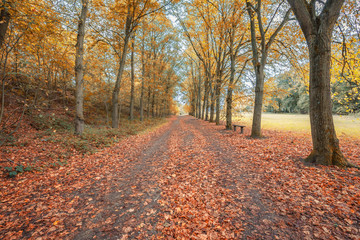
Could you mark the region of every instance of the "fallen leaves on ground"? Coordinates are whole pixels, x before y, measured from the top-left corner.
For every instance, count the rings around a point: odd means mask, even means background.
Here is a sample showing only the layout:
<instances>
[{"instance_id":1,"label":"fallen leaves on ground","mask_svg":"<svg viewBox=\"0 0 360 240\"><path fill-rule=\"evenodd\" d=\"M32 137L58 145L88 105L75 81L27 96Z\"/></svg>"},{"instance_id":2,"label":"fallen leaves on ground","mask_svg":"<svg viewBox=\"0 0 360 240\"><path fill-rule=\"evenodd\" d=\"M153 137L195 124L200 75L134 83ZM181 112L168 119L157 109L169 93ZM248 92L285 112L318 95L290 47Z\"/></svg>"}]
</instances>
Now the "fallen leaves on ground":
<instances>
[{"instance_id":1,"label":"fallen leaves on ground","mask_svg":"<svg viewBox=\"0 0 360 240\"><path fill-rule=\"evenodd\" d=\"M150 133L139 136L132 136L105 150L85 157L75 157L69 161L69 165L45 172L21 175L14 179L3 178L1 182L0 233L3 239L57 239L61 238L74 239L159 239L291 239L357 239L360 234L360 172L356 169L306 165L301 160L309 154L311 149L311 138L307 134L273 131L264 131L265 139L250 139L248 128L242 136L237 132L223 130L223 127L189 117L177 117L170 120L168 124ZM360 164L360 141L348 138L339 140L345 156L354 163Z\"/></svg>"}]
</instances>

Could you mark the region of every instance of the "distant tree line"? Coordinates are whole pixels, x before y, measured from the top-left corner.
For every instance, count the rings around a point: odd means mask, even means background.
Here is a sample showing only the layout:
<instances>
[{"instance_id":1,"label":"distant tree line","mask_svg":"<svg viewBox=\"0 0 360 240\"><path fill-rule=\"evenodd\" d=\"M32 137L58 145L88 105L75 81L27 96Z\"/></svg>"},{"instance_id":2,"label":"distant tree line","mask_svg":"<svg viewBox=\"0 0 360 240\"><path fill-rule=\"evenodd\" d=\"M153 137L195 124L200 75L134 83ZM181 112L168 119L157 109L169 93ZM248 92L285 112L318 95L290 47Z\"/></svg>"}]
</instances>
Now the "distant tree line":
<instances>
[{"instance_id":1,"label":"distant tree line","mask_svg":"<svg viewBox=\"0 0 360 240\"><path fill-rule=\"evenodd\" d=\"M306 85L304 80L298 79L287 74L284 74L276 79L274 85L275 92L267 99L267 104L265 104L265 111L275 113L293 113L308 114L309 108L309 97L308 86ZM331 92L333 101L332 110L333 114L338 114L345 115L351 113L360 113L360 99L359 88L356 84L356 82L350 81L345 81L341 78L331 84Z\"/></svg>"}]
</instances>

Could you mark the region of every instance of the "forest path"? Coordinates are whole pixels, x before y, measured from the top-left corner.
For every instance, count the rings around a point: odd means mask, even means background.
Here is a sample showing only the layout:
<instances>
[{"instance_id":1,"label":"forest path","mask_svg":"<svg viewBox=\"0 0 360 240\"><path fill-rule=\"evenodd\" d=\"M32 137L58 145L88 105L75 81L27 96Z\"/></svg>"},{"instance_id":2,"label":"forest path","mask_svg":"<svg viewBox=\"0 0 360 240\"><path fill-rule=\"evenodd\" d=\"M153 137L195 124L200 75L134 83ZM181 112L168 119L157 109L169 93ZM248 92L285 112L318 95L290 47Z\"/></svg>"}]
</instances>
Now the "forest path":
<instances>
[{"instance_id":1,"label":"forest path","mask_svg":"<svg viewBox=\"0 0 360 240\"><path fill-rule=\"evenodd\" d=\"M188 116L172 117L168 123L154 131L125 138L116 145L95 154L82 157L74 156L67 166L47 171L21 175L16 179L5 179L0 182L0 239L7 239L335 239L357 239L360 234L360 172L356 169L343 170L339 168L306 166L299 159L310 152L311 144L309 136L271 131L264 131L267 137L263 139L248 139L249 129L245 128L245 134L224 130L224 126L220 126ZM344 152L356 162L360 142L352 140L345 143Z\"/></svg>"},{"instance_id":2,"label":"forest path","mask_svg":"<svg viewBox=\"0 0 360 240\"><path fill-rule=\"evenodd\" d=\"M99 209L94 218L84 220L81 228L72 235L76 239L143 239L167 237L178 239L183 238L217 239L262 238L274 239L276 236L289 238L294 235L287 225L286 229L275 227L278 222L284 224L285 217L281 217L268 207L273 204L265 204L270 199L263 199L262 193L249 185L251 176L245 171L246 167L238 154L221 136L233 133L210 128L207 123L188 116L182 116L173 121L166 131L152 140L142 149L141 153L128 163L124 170L117 172L107 184L108 191L96 202L94 208ZM94 188L89 191L98 191Z\"/></svg>"}]
</instances>

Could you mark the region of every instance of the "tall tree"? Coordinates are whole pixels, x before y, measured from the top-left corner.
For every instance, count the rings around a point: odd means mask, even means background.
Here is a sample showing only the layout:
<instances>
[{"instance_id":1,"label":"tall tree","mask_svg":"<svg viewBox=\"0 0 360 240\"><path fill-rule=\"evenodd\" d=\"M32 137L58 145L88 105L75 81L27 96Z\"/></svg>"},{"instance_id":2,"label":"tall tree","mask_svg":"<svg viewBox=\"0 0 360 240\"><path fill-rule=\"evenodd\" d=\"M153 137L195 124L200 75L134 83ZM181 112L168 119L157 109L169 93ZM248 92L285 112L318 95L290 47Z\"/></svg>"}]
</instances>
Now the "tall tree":
<instances>
[{"instance_id":1,"label":"tall tree","mask_svg":"<svg viewBox=\"0 0 360 240\"><path fill-rule=\"evenodd\" d=\"M244 4L243 2L233 1L229 6L229 10L227 22L227 32L229 36L228 47L228 56L230 59L230 73L226 97L226 129L232 129L232 119L233 91L237 82L241 76L244 69L246 65L247 61L243 61L243 66L240 72L239 72L237 80L235 80L236 68L236 64L239 59L238 55L240 48L244 46L247 39L245 39L246 26L241 26L243 21Z\"/></svg>"},{"instance_id":2,"label":"tall tree","mask_svg":"<svg viewBox=\"0 0 360 240\"><path fill-rule=\"evenodd\" d=\"M127 53L131 36L136 30L141 21L144 17L163 8L156 1L140 0L130 1L132 0L127 0L124 8L124 4L121 2L117 2L115 3L119 8L120 17L124 12L126 17L124 24L123 33L122 40L123 38L122 46L122 50L117 52L120 58L118 71L114 88L112 96L112 128L118 128L119 122L119 111L118 105L120 89L123 74L126 61Z\"/></svg>"},{"instance_id":3,"label":"tall tree","mask_svg":"<svg viewBox=\"0 0 360 240\"><path fill-rule=\"evenodd\" d=\"M135 25L134 19L134 15L135 7L131 5L133 4L128 3L125 23L124 30L123 44L122 51L118 52L120 61L119 60L119 65L117 75L113 92L112 97L112 128L118 128L119 126L119 96L122 77L126 61L127 52L131 34L134 30L137 23Z\"/></svg>"},{"instance_id":4,"label":"tall tree","mask_svg":"<svg viewBox=\"0 0 360 240\"><path fill-rule=\"evenodd\" d=\"M144 119L144 99L145 81L145 44L144 29L145 27L143 22L142 27L142 38L141 43L142 41L141 48L141 81L140 100L140 121L143 121Z\"/></svg>"},{"instance_id":5,"label":"tall tree","mask_svg":"<svg viewBox=\"0 0 360 240\"><path fill-rule=\"evenodd\" d=\"M134 108L135 90L135 83L134 62L135 41L135 37L134 35L132 39L131 50L131 85L130 102L130 114L129 118L130 120L134 120Z\"/></svg>"},{"instance_id":6,"label":"tall tree","mask_svg":"<svg viewBox=\"0 0 360 240\"><path fill-rule=\"evenodd\" d=\"M315 0L308 1L302 0L288 0L305 37L309 52L310 66L310 84L309 88L310 100L310 117L313 148L311 154L307 157L306 161L319 164L328 165L336 165L342 167L352 166L343 155L340 149L334 126L332 114L332 107L330 87L331 48L331 40L334 27L340 13L344 0L328 0L324 3L319 3Z\"/></svg>"},{"instance_id":7,"label":"tall tree","mask_svg":"<svg viewBox=\"0 0 360 240\"><path fill-rule=\"evenodd\" d=\"M267 27L265 27L263 23L264 21L262 11L262 0L256 0L256 4L255 6L248 0L246 2L250 23L251 39L251 43L253 56L252 60L256 78L255 89L255 98L251 136L255 138L261 137L261 118L263 102L264 88L264 77L265 79L264 71L270 49L277 36L288 20L290 12L290 10L287 11L279 24L271 34L268 38L266 36L271 28L270 26L277 15L279 9L282 3L276 8L273 15L271 16ZM260 49L258 49L257 39L260 38ZM257 29L258 29L260 35L258 38L256 35Z\"/></svg>"},{"instance_id":8,"label":"tall tree","mask_svg":"<svg viewBox=\"0 0 360 240\"><path fill-rule=\"evenodd\" d=\"M88 7L88 0L81 0L82 7L81 8L81 12L78 24L78 31L76 47L75 70L76 92L76 105L75 128L75 134L82 135L84 130L84 116L83 112L84 90L84 65L83 67L84 48L85 26L86 22Z\"/></svg>"}]
</instances>

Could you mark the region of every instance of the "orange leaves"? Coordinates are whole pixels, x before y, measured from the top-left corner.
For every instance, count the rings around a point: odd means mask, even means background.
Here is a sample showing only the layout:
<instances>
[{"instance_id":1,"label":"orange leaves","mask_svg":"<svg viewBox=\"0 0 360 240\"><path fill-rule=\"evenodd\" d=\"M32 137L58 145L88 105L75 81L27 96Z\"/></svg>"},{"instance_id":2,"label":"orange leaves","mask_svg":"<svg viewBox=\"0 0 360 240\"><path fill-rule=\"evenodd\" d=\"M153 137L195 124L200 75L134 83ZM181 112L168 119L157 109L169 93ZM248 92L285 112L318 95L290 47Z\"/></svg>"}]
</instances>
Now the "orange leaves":
<instances>
[{"instance_id":1,"label":"orange leaves","mask_svg":"<svg viewBox=\"0 0 360 240\"><path fill-rule=\"evenodd\" d=\"M311 147L311 136L271 131L264 131L265 139L248 139L249 129L245 128L245 135L224 131L223 126L215 126L206 122L188 117L181 117L173 123L153 133L130 137L114 147L87 157L74 156L69 166L36 175L19 176L21 181L5 179L0 182L2 204L0 211L0 233L6 239L19 239L28 236L32 238L79 238L85 234L89 238L107 239L115 236L120 239L143 239L162 238L185 239L260 239L264 238L279 239L289 239L294 236L301 238L323 238L356 239L359 233L358 225L360 197L360 184L357 169L346 171L334 167L314 166L306 166L298 159L307 155ZM358 140L341 141L345 145L358 144ZM358 156L360 149L351 148L352 152ZM351 159L358 163L359 159Z\"/></svg>"},{"instance_id":2,"label":"orange leaves","mask_svg":"<svg viewBox=\"0 0 360 240\"><path fill-rule=\"evenodd\" d=\"M219 166L213 157L212 151L207 150L207 142L201 132L181 121L179 128L181 130L175 132L169 143L170 153L170 159L166 162L162 168L162 173L168 177L161 182L163 198L160 203L165 213L159 227L163 235L186 239L190 238L207 239L230 238L238 235L241 230L234 230L232 218L241 213L241 210L235 208L234 203L231 199L230 191L222 187L217 183L222 177L218 170ZM222 215L226 213L229 214L225 219Z\"/></svg>"}]
</instances>

